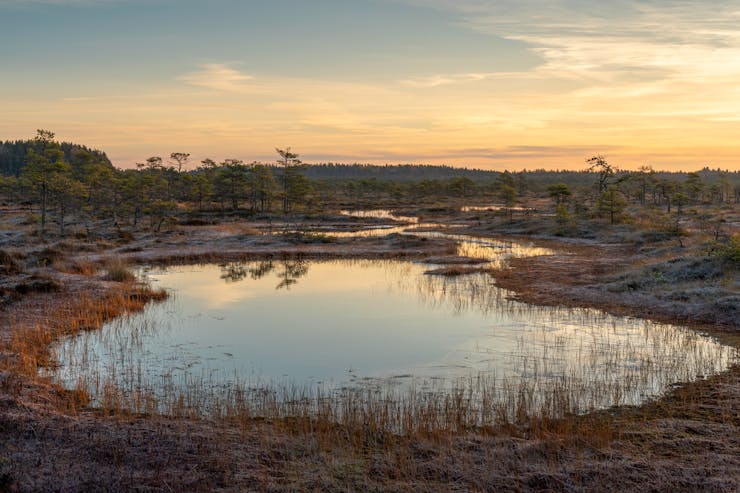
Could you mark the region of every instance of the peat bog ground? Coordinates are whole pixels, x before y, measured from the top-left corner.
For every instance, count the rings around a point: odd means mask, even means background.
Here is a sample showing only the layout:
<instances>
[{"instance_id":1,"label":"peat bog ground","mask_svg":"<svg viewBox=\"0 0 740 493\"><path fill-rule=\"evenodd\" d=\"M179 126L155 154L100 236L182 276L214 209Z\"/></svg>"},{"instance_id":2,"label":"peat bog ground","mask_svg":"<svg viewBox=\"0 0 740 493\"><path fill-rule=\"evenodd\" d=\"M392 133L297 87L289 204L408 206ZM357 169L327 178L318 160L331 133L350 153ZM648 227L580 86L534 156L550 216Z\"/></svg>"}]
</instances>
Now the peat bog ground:
<instances>
[{"instance_id":1,"label":"peat bog ground","mask_svg":"<svg viewBox=\"0 0 740 493\"><path fill-rule=\"evenodd\" d=\"M264 259L412 258L457 257L454 239L394 233L376 236L336 235L383 224L372 218L348 218L340 215L266 222L244 220L177 227L159 233L110 231L95 238L39 238L31 229L12 221L3 240L0 375L0 491L625 491L736 491L740 485L740 369L737 365L722 374L678 385L658 399L635 407L627 406L564 416L516 414L491 426L440 424L393 434L376 420L338 421L310 414L291 417L228 413L219 420L186 413L162 416L144 394L133 407L112 390L100 405L92 406L86 385L64 390L38 372L51 361L51 344L66 335L98 329L105 322L168 296L131 278L130 266L220 263ZM493 231L472 214L440 216L422 221L447 224L449 231L525 241L547 250L547 255L514 259L485 271L497 285L510 291L515 299L532 304L598 308L608 312L688 326L738 348L737 270L718 258L668 242L650 244L599 240L580 241L530 235L505 224ZM475 264L459 261L445 275L479 272Z\"/></svg>"}]
</instances>

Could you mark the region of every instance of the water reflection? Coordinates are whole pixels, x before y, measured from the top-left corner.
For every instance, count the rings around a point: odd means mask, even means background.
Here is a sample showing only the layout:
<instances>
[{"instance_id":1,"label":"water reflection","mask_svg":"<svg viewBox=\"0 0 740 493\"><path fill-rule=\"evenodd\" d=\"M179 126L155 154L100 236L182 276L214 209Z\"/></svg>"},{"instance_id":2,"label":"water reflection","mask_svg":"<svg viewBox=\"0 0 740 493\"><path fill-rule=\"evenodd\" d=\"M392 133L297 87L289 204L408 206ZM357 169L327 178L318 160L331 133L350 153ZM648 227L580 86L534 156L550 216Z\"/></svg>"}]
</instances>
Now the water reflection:
<instances>
[{"instance_id":1,"label":"water reflection","mask_svg":"<svg viewBox=\"0 0 740 493\"><path fill-rule=\"evenodd\" d=\"M533 212L536 210L533 208L529 208L517 206L508 207L504 205L489 205L485 206L465 206L461 207L461 212L473 212L486 211L491 212L510 211L527 212Z\"/></svg>"},{"instance_id":2,"label":"water reflection","mask_svg":"<svg viewBox=\"0 0 740 493\"><path fill-rule=\"evenodd\" d=\"M324 235L337 238L349 238L353 237L366 238L383 237L395 234L418 234L428 232L431 230L441 230L449 227L448 225L437 223L419 223L417 224L407 224L399 226L393 225L374 225L351 231L320 231Z\"/></svg>"},{"instance_id":3,"label":"water reflection","mask_svg":"<svg viewBox=\"0 0 740 493\"><path fill-rule=\"evenodd\" d=\"M221 271L220 278L224 280L228 283L235 283L243 280L248 276L253 280L258 280L274 272L277 267L279 281L275 289L279 290L284 288L288 289L293 285L297 283L299 278L303 277L308 273L309 263L300 259L289 259L276 262L272 260L256 262L234 262L219 264Z\"/></svg>"},{"instance_id":4,"label":"water reflection","mask_svg":"<svg viewBox=\"0 0 740 493\"><path fill-rule=\"evenodd\" d=\"M281 269L278 275L280 281L276 288L277 290L284 288L288 289L291 285L296 284L298 279L304 276L308 273L308 262L298 260L294 261L287 261L281 262Z\"/></svg>"},{"instance_id":5,"label":"water reflection","mask_svg":"<svg viewBox=\"0 0 740 493\"><path fill-rule=\"evenodd\" d=\"M527 244L475 236L449 233L444 231L456 226L452 224L432 223L420 223L417 217L393 215L389 210L361 210L359 211L341 211L342 214L357 217L367 217L388 219L414 223L410 225L403 225L399 226L389 225L373 226L356 231L329 232L321 233L329 236L338 238L361 237L384 237L394 234L410 235L434 239L439 239L455 241L458 245L456 255L476 259L482 259L489 262L489 267L497 268L503 267L508 258L547 255L553 255L552 250ZM487 210L497 210L495 206L478 207L472 206L462 207L462 211Z\"/></svg>"},{"instance_id":6,"label":"water reflection","mask_svg":"<svg viewBox=\"0 0 740 493\"><path fill-rule=\"evenodd\" d=\"M553 392L566 392L572 410L585 410L617 404L638 403L663 391L673 383L723 371L738 358L736 351L685 328L608 315L594 310L531 306L512 300L509 292L496 288L488 275L481 273L451 278L423 275L430 265L397 261L348 260L310 263L296 260L187 267L147 271L151 281L175 293L166 303L148 306L143 313L112 321L101 330L65 340L58 348L60 367L56 377L71 387L83 380L100 401L111 384L130 396L144 392L160 404L185 391L201 408L208 402L205 395L223 391L232 396L249 388L266 392L278 401L288 398L275 390L301 387L309 398L315 392L353 392L357 386L405 399L406 392L443 393L464 387L470 402L509 402L512 395L527 395L527 405L535 411L554 399ZM197 287L206 284L210 295L221 300L216 305Z\"/></svg>"},{"instance_id":7,"label":"water reflection","mask_svg":"<svg viewBox=\"0 0 740 493\"><path fill-rule=\"evenodd\" d=\"M386 219L394 221L412 223L417 223L419 218L412 216L397 215L388 209L374 209L372 210L344 210L340 211L340 214L352 217L361 218Z\"/></svg>"},{"instance_id":8,"label":"water reflection","mask_svg":"<svg viewBox=\"0 0 740 493\"><path fill-rule=\"evenodd\" d=\"M504 267L508 259L515 258L549 255L555 253L550 249L539 247L530 244L508 241L497 240L489 238L455 234L434 231L415 233L420 236L456 241L457 246L456 256L467 257L487 261L489 267L496 268Z\"/></svg>"},{"instance_id":9,"label":"water reflection","mask_svg":"<svg viewBox=\"0 0 740 493\"><path fill-rule=\"evenodd\" d=\"M350 232L331 232L321 233L327 236L339 238L360 237L368 238L373 237L386 237L392 234L398 234L428 238L455 241L457 245L456 255L476 259L482 259L490 262L491 267L502 267L508 258L547 255L553 255L553 250L524 243L498 240L485 237L447 233L442 231L450 226L433 223L422 223L414 226L382 227L376 227Z\"/></svg>"},{"instance_id":10,"label":"water reflection","mask_svg":"<svg viewBox=\"0 0 740 493\"><path fill-rule=\"evenodd\" d=\"M227 282L237 282L247 277L249 270L247 264L239 262L234 263L220 264L221 273L220 278L225 280ZM267 265L268 267L265 274L273 269L271 261Z\"/></svg>"}]
</instances>

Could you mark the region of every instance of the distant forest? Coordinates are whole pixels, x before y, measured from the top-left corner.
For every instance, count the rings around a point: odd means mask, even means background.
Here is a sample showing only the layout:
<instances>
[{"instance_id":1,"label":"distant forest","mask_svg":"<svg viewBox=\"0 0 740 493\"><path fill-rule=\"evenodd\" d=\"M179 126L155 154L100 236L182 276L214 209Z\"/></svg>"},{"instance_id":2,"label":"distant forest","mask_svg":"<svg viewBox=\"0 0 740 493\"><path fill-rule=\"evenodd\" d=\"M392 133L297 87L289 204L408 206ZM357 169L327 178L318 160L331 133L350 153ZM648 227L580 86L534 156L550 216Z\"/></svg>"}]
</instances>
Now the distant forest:
<instances>
[{"instance_id":1,"label":"distant forest","mask_svg":"<svg viewBox=\"0 0 740 493\"><path fill-rule=\"evenodd\" d=\"M305 162L302 166L302 174L310 180L333 182L370 180L379 182L402 183L410 183L428 180L437 181L465 178L480 184L495 181L504 171L463 168L441 165L419 164L395 164L391 165L326 163L309 164ZM587 186L594 180L586 170L587 165L583 165L583 170L547 170L541 169L506 172L515 175L523 176L533 189L541 189L552 183L566 183L575 186ZM19 177L27 163L29 155L28 151L37 145L35 139L11 141L0 141L0 175ZM69 142L63 142L58 145L63 152L65 160L73 165L83 156L88 160L92 157L98 162L114 168L105 152ZM740 171L730 171L705 167L696 172L705 183L717 183L723 179L728 180L734 184L740 184ZM686 180L691 172L654 171L654 178L661 179ZM261 163L255 162L251 165L276 166L280 163ZM186 172L199 173L199 167Z\"/></svg>"},{"instance_id":2,"label":"distant forest","mask_svg":"<svg viewBox=\"0 0 740 493\"><path fill-rule=\"evenodd\" d=\"M381 182L408 183L430 180L442 181L457 178L466 178L479 184L495 181L504 171L463 168L441 165L419 164L393 164L393 165L325 163L310 164L306 163L302 167L304 176L310 180L331 182L373 180ZM540 169L509 172L513 175L522 175L533 188L539 189L553 183L566 183L576 186L588 186L594 179L584 171L588 165L583 165L582 170L548 170ZM34 147L35 140L4 141L0 142L0 175L19 177L28 161L28 150ZM114 168L105 152L68 142L59 143L66 161L73 164L82 156L94 155L95 160ZM696 172L705 183L717 183L723 178L740 185L740 171L730 171L706 167ZM686 180L690 172L655 171L654 176L658 179ZM278 163L255 163L267 166L277 166ZM187 172L197 174L198 168Z\"/></svg>"},{"instance_id":3,"label":"distant forest","mask_svg":"<svg viewBox=\"0 0 740 493\"><path fill-rule=\"evenodd\" d=\"M462 177L478 182L483 182L495 179L498 173L494 171L475 169L456 168L449 166L410 164L388 165L358 164L321 163L317 164L307 164L305 173L307 178L317 180L366 180L373 179L381 181L398 182L416 182L424 180L446 180Z\"/></svg>"},{"instance_id":4,"label":"distant forest","mask_svg":"<svg viewBox=\"0 0 740 493\"><path fill-rule=\"evenodd\" d=\"M0 199L6 204L18 204L39 212L36 219L44 232L48 221L55 222L64 235L66 220L81 220L89 225L91 220L110 219L114 224L157 229L183 212L260 213L320 212L345 207L396 206L445 203L500 204L511 213L515 205L538 199L565 221L570 217L607 218L612 224L629 218L624 209L630 206L649 207L680 214L685 206L740 204L740 172L705 168L695 172L660 172L647 167L634 171L623 171L598 155L586 161L582 171L558 171L536 170L507 172L425 165L305 164L289 149L279 150L273 163L246 163L235 158L217 162L210 159L191 164L189 153L173 152L167 157L153 156L138 164L136 168L123 170L114 167L104 152L72 143L55 141L53 132L40 130L35 139L0 143Z\"/></svg>"},{"instance_id":5,"label":"distant forest","mask_svg":"<svg viewBox=\"0 0 740 493\"><path fill-rule=\"evenodd\" d=\"M18 140L16 141L6 141L0 142L0 173L4 176L12 176L19 177L28 162L29 150L37 146L36 140ZM114 167L104 152L91 149L85 146L67 142L59 143L60 148L64 155L64 159L70 163L75 162L76 157L84 153L93 155L95 159L112 167Z\"/></svg>"},{"instance_id":6,"label":"distant forest","mask_svg":"<svg viewBox=\"0 0 740 493\"><path fill-rule=\"evenodd\" d=\"M309 179L328 181L353 181L372 180L401 183L406 182L417 182L427 180L449 180L455 178L466 178L478 183L492 182L504 173L523 176L530 185L537 190L553 183L566 183L576 186L587 186L593 182L593 176L585 170L589 167L585 163L580 170L548 170L540 169L509 172L477 169L459 168L449 166L408 164L390 165L322 163L305 165L305 174ZM705 167L696 172L705 183L716 183L724 179L740 184L740 171L730 171ZM659 179L686 180L690 172L654 171L654 178Z\"/></svg>"}]
</instances>

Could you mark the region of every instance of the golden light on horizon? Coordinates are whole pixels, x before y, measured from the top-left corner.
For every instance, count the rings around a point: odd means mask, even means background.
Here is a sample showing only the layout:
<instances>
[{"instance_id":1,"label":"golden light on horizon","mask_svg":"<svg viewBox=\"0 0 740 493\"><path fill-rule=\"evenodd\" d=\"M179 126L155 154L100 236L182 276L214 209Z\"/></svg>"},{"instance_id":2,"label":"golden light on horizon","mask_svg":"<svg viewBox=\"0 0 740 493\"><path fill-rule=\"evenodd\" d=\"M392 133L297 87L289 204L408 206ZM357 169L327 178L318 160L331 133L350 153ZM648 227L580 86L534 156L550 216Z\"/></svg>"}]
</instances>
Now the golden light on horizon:
<instances>
[{"instance_id":1,"label":"golden light on horizon","mask_svg":"<svg viewBox=\"0 0 740 493\"><path fill-rule=\"evenodd\" d=\"M232 32L227 27L231 20L187 2L177 11L166 2L155 9L122 0L114 2L57 2L22 8L0 2L7 25L2 38L20 50L8 63L9 76L1 83L4 118L0 123L0 139L30 138L38 127L53 129L59 138L100 148L120 167L130 167L148 157L178 151L192 153L194 163L204 158L273 161L273 148L291 146L308 162L428 163L494 169L583 168L584 159L599 152L626 170L649 164L661 170L694 170L705 166L739 170L740 92L740 4L732 0L721 7L686 4L667 6L654 2L616 6L604 5L584 13L576 3L563 0L547 5L528 0L506 9L491 1L407 0L387 3L368 0L338 8L319 2L305 9L306 16L285 39L259 35L281 17L279 8L233 3L246 26ZM22 32L10 25L14 18L24 19L47 9L68 17L72 24L58 42L75 46L80 53L61 62L29 64L28 59L52 56L22 42L30 35L45 39L41 27ZM164 24L159 26L165 39L144 37L143 26L115 24L115 16L137 18L144 12L156 21L172 16L194 30L207 18L223 27L197 39ZM94 21L110 28L110 33L101 33L99 49L71 29ZM379 32L366 28L364 18L378 22Z\"/></svg>"}]
</instances>

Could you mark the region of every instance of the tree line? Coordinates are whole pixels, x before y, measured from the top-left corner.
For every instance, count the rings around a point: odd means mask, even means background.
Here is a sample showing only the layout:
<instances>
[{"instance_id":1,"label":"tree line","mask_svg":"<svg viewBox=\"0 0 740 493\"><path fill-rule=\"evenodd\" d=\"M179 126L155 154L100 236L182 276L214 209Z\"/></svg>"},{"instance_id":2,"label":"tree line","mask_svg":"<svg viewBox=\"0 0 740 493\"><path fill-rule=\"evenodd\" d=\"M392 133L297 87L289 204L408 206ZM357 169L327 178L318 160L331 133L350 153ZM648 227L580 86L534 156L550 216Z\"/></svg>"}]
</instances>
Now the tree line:
<instances>
[{"instance_id":1,"label":"tree line","mask_svg":"<svg viewBox=\"0 0 740 493\"><path fill-rule=\"evenodd\" d=\"M95 220L110 219L115 225L130 224L135 227L144 224L157 231L180 210L235 210L245 209L255 212L272 212L276 207L280 212L291 213L297 205L305 208L312 185L302 172L302 163L290 149L276 149L279 159L275 164L247 163L237 159L227 159L220 163L205 158L194 170L188 170L190 153L172 152L167 160L155 155L138 164L136 169L121 170L113 167L105 154L82 146L64 145L55 141L53 131L39 130L33 140L9 145L12 150L25 149L26 155L20 165L0 177L0 191L7 202L36 207L41 233L46 232L50 217L56 222L60 234L64 235L68 217L73 215L89 229Z\"/></svg>"},{"instance_id":2,"label":"tree line","mask_svg":"<svg viewBox=\"0 0 740 493\"><path fill-rule=\"evenodd\" d=\"M74 144L57 142L52 132L40 129L32 140L0 143L0 192L7 203L18 204L35 209L40 230L46 232L51 220L57 224L59 234L64 235L70 216L90 230L94 221L109 220L118 226L146 227L157 231L180 212L289 213L303 211L320 211L327 206L362 204L413 204L454 200L495 202L504 206L511 217L517 203L533 198L549 198L558 217L593 214L615 223L620 222L625 207L630 204L646 207L663 207L668 212L680 212L686 205L740 203L740 173L706 169L693 173L665 173L644 166L637 171L621 171L601 156L589 158L583 171L535 171L503 172L417 165L384 166L323 164L306 166L290 148L276 150L276 159L273 163L245 162L238 159L226 159L220 162L208 159L192 164L188 153L174 152L167 157L152 156L128 170L116 169L104 153Z\"/></svg>"}]
</instances>

